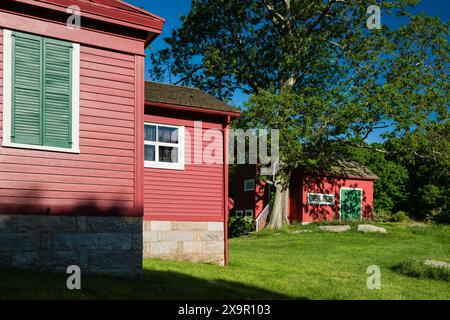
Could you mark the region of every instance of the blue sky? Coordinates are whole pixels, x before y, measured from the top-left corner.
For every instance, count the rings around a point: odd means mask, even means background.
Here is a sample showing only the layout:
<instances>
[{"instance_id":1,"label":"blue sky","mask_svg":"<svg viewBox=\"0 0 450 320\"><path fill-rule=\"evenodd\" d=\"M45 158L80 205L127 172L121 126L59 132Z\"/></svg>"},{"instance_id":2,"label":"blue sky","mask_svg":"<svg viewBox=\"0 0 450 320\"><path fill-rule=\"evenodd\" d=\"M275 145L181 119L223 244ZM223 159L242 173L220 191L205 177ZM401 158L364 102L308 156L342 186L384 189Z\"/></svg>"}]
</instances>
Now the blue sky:
<instances>
[{"instance_id":1,"label":"blue sky","mask_svg":"<svg viewBox=\"0 0 450 320\"><path fill-rule=\"evenodd\" d=\"M185 15L190 11L191 0L124 0L131 4L145 9L166 19L166 22L162 34L152 43L151 48L153 50L157 50L165 47L164 38L170 36L172 30L181 26L180 19L179 19L181 15ZM450 0L422 0L420 4L409 12L414 14L423 11L428 15L440 17L442 20L446 21L450 20ZM404 20L396 17L391 17L383 16L383 8L381 8L382 16L381 23L396 27L404 23ZM247 96L240 93L236 93L232 100L232 104L242 107L243 103L247 100ZM146 60L147 76L148 78L148 69L151 63L149 59ZM369 141L378 141L377 137L373 136ZM372 2L376 4L376 0Z\"/></svg>"}]
</instances>

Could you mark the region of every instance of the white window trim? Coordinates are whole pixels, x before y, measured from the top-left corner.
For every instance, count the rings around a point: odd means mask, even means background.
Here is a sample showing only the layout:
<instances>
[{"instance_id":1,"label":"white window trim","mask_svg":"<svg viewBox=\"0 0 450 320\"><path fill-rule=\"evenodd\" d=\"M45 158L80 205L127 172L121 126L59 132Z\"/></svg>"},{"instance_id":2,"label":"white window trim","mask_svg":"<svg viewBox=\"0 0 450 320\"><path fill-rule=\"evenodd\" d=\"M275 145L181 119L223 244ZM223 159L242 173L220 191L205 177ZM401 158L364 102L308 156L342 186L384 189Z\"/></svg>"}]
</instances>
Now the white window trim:
<instances>
[{"instance_id":1,"label":"white window trim","mask_svg":"<svg viewBox=\"0 0 450 320\"><path fill-rule=\"evenodd\" d=\"M243 217L243 210L235 210L235 216L238 217Z\"/></svg>"},{"instance_id":2,"label":"white window trim","mask_svg":"<svg viewBox=\"0 0 450 320\"><path fill-rule=\"evenodd\" d=\"M307 203L310 204L321 205L325 205L334 206L335 204L335 198L334 194L315 193L307 193ZM320 199L319 203L309 201L309 196L312 195L316 195L320 196ZM332 196L333 198L333 202L332 204L328 202L322 200L324 195L328 196Z\"/></svg>"},{"instance_id":3,"label":"white window trim","mask_svg":"<svg viewBox=\"0 0 450 320\"><path fill-rule=\"evenodd\" d=\"M157 141L152 142L144 140L144 145L155 145L155 161L148 161L144 160L144 167L147 168L168 169L173 170L185 170L185 161L184 159L185 155L184 151L185 141L185 126L178 126L170 125L159 123L155 123L145 122L143 126L147 125L160 126L178 129L178 144L170 143L157 142ZM159 162L158 157L158 150L157 150L159 146L176 147L178 148L178 163L171 163ZM158 138L156 135L156 141Z\"/></svg>"},{"instance_id":4,"label":"white window trim","mask_svg":"<svg viewBox=\"0 0 450 320\"><path fill-rule=\"evenodd\" d=\"M253 191L255 190L255 179L246 179L248 180L244 180L244 192ZM252 183L252 187L251 188L247 188L247 182L251 182Z\"/></svg>"},{"instance_id":5,"label":"white window trim","mask_svg":"<svg viewBox=\"0 0 450 320\"><path fill-rule=\"evenodd\" d=\"M361 202L360 219L362 222L363 218L363 194L364 192L362 188L340 187L340 193L339 195L341 200L342 196L342 190L356 190L361 191L361 195L360 204ZM339 220L342 221L341 210L341 206L339 203Z\"/></svg>"},{"instance_id":6,"label":"white window trim","mask_svg":"<svg viewBox=\"0 0 450 320\"><path fill-rule=\"evenodd\" d=\"M246 217L248 216L253 217L254 214L252 209L246 209L245 212L245 217Z\"/></svg>"},{"instance_id":7,"label":"white window trim","mask_svg":"<svg viewBox=\"0 0 450 320\"><path fill-rule=\"evenodd\" d=\"M80 97L80 45L73 42L72 59L72 148L63 148L28 144L14 143L11 140L11 124L12 90L12 31L4 29L3 32L3 133L2 146L37 150L71 153L80 153L79 142L79 119Z\"/></svg>"}]
</instances>

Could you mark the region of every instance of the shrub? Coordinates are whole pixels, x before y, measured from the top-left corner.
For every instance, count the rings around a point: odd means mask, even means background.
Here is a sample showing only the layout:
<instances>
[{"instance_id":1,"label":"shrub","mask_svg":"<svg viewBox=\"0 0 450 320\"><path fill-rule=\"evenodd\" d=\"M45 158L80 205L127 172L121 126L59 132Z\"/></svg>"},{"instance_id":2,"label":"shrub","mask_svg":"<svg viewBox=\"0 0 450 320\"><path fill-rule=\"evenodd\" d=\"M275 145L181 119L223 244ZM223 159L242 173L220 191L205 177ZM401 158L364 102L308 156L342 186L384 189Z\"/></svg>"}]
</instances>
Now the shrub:
<instances>
[{"instance_id":1,"label":"shrub","mask_svg":"<svg viewBox=\"0 0 450 320\"><path fill-rule=\"evenodd\" d=\"M441 208L437 208L429 211L426 215L425 221L435 223L450 224L450 212L445 209Z\"/></svg>"},{"instance_id":2,"label":"shrub","mask_svg":"<svg viewBox=\"0 0 450 320\"><path fill-rule=\"evenodd\" d=\"M381 209L377 209L379 210L375 210L373 214L373 221L378 222L386 222L390 221L392 215L389 211Z\"/></svg>"},{"instance_id":3,"label":"shrub","mask_svg":"<svg viewBox=\"0 0 450 320\"><path fill-rule=\"evenodd\" d=\"M436 208L438 209L432 209L426 214L425 221L428 222L438 222L439 220L439 218L442 214L442 209L440 208Z\"/></svg>"},{"instance_id":4,"label":"shrub","mask_svg":"<svg viewBox=\"0 0 450 320\"><path fill-rule=\"evenodd\" d=\"M450 203L449 188L436 185L424 185L426 186L417 189L416 200L416 215L428 222L441 223L450 223Z\"/></svg>"},{"instance_id":5,"label":"shrub","mask_svg":"<svg viewBox=\"0 0 450 320\"><path fill-rule=\"evenodd\" d=\"M255 222L253 218L254 217L231 217L229 218L228 227L228 235L230 238L237 237L247 234L250 232L255 231Z\"/></svg>"},{"instance_id":6,"label":"shrub","mask_svg":"<svg viewBox=\"0 0 450 320\"><path fill-rule=\"evenodd\" d=\"M420 261L408 260L395 265L392 269L397 272L404 275L412 277L421 278L426 278L445 281L450 282L450 269L443 267L434 267L426 265Z\"/></svg>"},{"instance_id":7,"label":"shrub","mask_svg":"<svg viewBox=\"0 0 450 320\"><path fill-rule=\"evenodd\" d=\"M406 212L399 210L401 211L399 211L391 216L390 221L395 222L399 222L408 221L409 219L408 214L407 216Z\"/></svg>"}]
</instances>

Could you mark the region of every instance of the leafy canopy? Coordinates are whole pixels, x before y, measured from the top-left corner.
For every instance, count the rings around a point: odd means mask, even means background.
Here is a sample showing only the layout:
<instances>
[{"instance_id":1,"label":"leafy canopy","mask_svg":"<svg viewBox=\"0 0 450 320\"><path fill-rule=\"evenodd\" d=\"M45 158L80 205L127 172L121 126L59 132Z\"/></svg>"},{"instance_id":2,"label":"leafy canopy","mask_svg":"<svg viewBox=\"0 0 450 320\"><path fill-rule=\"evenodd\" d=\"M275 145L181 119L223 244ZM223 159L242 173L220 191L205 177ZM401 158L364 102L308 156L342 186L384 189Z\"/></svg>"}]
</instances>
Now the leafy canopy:
<instances>
[{"instance_id":1,"label":"leafy canopy","mask_svg":"<svg viewBox=\"0 0 450 320\"><path fill-rule=\"evenodd\" d=\"M197 87L225 99L230 98L236 90L252 95L238 126L245 127L275 128L280 130L280 147L283 173L287 176L292 168L299 165L313 165L327 162L331 156L343 154L347 145L375 149L379 147L365 143L373 132L384 131L383 138L403 141L435 123L448 124L449 60L449 23L423 14L409 16L408 6L416 5L420 0L401 0L377 1L383 16L390 15L408 18L408 22L395 30L384 24L380 30L369 30L366 26L367 8L374 1L352 0L193 0L190 13L182 19L182 26L166 39L168 47L151 55L153 62L151 73L155 80L169 80L179 84ZM405 149L405 153L410 154L412 150ZM419 154L427 158L431 154ZM377 151L387 152L384 147Z\"/></svg>"}]
</instances>

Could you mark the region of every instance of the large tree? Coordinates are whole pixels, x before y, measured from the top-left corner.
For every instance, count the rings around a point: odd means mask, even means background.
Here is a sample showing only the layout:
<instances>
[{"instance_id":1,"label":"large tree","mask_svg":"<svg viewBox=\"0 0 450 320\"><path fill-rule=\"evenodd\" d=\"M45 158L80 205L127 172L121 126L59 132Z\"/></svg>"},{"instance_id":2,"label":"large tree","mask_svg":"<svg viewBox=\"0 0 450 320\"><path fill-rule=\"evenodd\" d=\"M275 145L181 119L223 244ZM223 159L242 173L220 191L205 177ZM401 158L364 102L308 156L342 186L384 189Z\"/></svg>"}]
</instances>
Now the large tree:
<instances>
[{"instance_id":1,"label":"large tree","mask_svg":"<svg viewBox=\"0 0 450 320\"><path fill-rule=\"evenodd\" d=\"M380 30L367 28L367 8L374 2L361 0L194 0L189 14L182 18L182 26L166 39L168 47L153 54L152 77L157 80L170 80L174 83L197 87L222 98L230 98L237 89L252 96L240 123L244 127L276 128L280 130L280 171L275 181L276 195L270 226L279 228L285 221L287 190L291 169L297 166L319 166L342 151L342 145L349 144L358 147L368 147L364 142L375 130L386 130L386 138L403 136L433 121L438 122L448 118L448 86L449 46L447 41L449 26L438 19L421 15L409 17L407 6L416 4L418 0L376 1L383 13L408 18L406 25L394 30L384 24Z\"/></svg>"}]
</instances>

